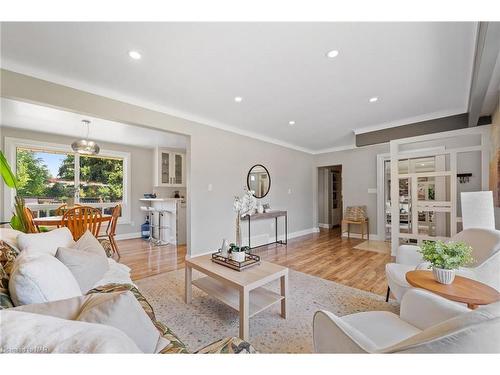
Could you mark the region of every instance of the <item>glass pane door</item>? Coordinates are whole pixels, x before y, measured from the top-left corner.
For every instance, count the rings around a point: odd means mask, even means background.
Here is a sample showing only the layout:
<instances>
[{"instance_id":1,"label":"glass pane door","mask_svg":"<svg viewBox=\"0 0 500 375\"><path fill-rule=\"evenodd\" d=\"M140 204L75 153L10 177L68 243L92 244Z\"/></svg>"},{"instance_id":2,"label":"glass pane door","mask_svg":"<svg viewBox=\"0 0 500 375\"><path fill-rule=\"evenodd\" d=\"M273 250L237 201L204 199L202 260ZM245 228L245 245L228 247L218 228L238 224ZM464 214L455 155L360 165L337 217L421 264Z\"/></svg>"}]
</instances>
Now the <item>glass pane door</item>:
<instances>
[{"instance_id":1,"label":"glass pane door","mask_svg":"<svg viewBox=\"0 0 500 375\"><path fill-rule=\"evenodd\" d=\"M175 175L175 184L182 184L183 182L183 156L180 154L175 154L175 171L174 169Z\"/></svg>"},{"instance_id":2,"label":"glass pane door","mask_svg":"<svg viewBox=\"0 0 500 375\"><path fill-rule=\"evenodd\" d=\"M162 184L169 184L170 182L169 177L170 179L170 170L169 172L170 166L170 154L165 152L161 152L161 180Z\"/></svg>"}]
</instances>

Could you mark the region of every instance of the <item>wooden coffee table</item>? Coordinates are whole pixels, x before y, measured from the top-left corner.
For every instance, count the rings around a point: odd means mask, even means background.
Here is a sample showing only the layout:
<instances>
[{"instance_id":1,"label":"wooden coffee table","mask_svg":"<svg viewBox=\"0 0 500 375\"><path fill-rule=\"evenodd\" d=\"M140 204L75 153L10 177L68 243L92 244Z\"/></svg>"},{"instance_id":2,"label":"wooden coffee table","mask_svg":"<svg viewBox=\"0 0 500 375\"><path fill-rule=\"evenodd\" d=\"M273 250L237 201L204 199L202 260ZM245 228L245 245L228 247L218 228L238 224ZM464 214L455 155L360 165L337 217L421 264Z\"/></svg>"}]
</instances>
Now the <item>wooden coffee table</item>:
<instances>
[{"instance_id":1,"label":"wooden coffee table","mask_svg":"<svg viewBox=\"0 0 500 375\"><path fill-rule=\"evenodd\" d=\"M457 302L466 303L470 309L475 309L480 305L484 305L500 301L500 293L495 289L483 283L464 277L456 276L452 284L447 285L439 283L435 280L431 271L416 270L406 273L406 279L410 285L419 288L428 290L443 297Z\"/></svg>"},{"instance_id":2,"label":"wooden coffee table","mask_svg":"<svg viewBox=\"0 0 500 375\"><path fill-rule=\"evenodd\" d=\"M242 271L237 271L211 261L211 254L197 257L186 259L185 278L185 303L191 303L192 297L192 284L211 296L216 298L228 306L239 312L240 317L239 328L239 337L244 340L248 340L249 332L249 318L277 303L281 302L281 317L286 319L288 285L288 268L264 261L257 265ZM280 278L280 293L276 293L265 288L263 286ZM207 276L192 280L192 269L199 271Z\"/></svg>"}]
</instances>

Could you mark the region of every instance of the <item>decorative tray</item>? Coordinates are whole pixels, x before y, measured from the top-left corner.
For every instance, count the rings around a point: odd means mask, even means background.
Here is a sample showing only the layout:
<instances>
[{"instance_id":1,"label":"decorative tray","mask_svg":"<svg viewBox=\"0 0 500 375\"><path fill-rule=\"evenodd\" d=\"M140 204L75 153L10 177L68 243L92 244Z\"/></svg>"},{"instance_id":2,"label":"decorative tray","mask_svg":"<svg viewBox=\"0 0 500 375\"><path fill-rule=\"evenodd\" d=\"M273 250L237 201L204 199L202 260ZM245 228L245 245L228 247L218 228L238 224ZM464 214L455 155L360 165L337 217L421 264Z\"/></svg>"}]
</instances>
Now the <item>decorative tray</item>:
<instances>
[{"instance_id":1,"label":"decorative tray","mask_svg":"<svg viewBox=\"0 0 500 375\"><path fill-rule=\"evenodd\" d=\"M257 255L246 253L246 257L245 261L241 262L236 261L222 256L221 255L220 251L212 254L212 261L214 262L235 270L240 271L251 267L260 264L260 257Z\"/></svg>"}]
</instances>

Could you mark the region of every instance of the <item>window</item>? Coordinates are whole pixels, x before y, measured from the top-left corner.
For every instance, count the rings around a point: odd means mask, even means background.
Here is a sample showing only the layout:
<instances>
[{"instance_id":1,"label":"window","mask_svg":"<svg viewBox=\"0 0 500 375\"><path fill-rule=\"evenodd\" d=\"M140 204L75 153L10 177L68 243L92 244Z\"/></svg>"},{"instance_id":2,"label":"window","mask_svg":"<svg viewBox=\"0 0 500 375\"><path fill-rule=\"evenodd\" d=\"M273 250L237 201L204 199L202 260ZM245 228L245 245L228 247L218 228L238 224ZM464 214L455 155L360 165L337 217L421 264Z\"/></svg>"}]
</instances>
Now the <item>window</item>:
<instances>
[{"instance_id":1,"label":"window","mask_svg":"<svg viewBox=\"0 0 500 375\"><path fill-rule=\"evenodd\" d=\"M73 159L73 155L54 151L50 152L32 148L16 147L16 172L19 185L18 190L18 194L24 198L27 204L33 203L37 204L52 203L56 203L61 204L74 197L74 189L75 185L74 176L74 167L67 168L68 160Z\"/></svg>"},{"instance_id":2,"label":"window","mask_svg":"<svg viewBox=\"0 0 500 375\"><path fill-rule=\"evenodd\" d=\"M86 156L75 153L66 145L43 144L42 142L6 138L6 150L12 164L16 166L16 172L19 182L18 194L24 198L27 206L31 208L37 216L47 216L53 214L55 209L64 203L73 202L100 208L104 213L110 213L115 204L122 204L122 214L121 223L130 221L130 213L127 182L130 154L113 151L102 150L100 154L95 156ZM13 196L6 196L9 201L11 207Z\"/></svg>"}]
</instances>

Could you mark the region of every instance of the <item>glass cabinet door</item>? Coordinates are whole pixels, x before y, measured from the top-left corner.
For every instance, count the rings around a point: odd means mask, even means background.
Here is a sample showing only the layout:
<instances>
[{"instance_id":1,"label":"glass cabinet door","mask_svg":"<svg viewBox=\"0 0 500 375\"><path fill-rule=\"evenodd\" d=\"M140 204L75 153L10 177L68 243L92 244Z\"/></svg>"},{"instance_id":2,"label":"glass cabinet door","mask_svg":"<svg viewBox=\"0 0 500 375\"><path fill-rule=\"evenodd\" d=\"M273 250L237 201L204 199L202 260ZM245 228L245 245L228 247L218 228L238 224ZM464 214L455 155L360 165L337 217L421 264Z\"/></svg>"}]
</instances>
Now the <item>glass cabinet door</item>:
<instances>
[{"instance_id":1,"label":"glass cabinet door","mask_svg":"<svg viewBox=\"0 0 500 375\"><path fill-rule=\"evenodd\" d=\"M174 184L182 184L184 183L183 178L183 155L181 154L175 154L174 159Z\"/></svg>"},{"instance_id":2,"label":"glass cabinet door","mask_svg":"<svg viewBox=\"0 0 500 375\"><path fill-rule=\"evenodd\" d=\"M161 152L161 171L160 169L161 177L161 183L164 184L169 184L170 182L170 154L167 152Z\"/></svg>"}]
</instances>

